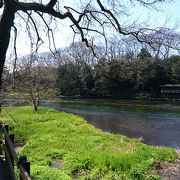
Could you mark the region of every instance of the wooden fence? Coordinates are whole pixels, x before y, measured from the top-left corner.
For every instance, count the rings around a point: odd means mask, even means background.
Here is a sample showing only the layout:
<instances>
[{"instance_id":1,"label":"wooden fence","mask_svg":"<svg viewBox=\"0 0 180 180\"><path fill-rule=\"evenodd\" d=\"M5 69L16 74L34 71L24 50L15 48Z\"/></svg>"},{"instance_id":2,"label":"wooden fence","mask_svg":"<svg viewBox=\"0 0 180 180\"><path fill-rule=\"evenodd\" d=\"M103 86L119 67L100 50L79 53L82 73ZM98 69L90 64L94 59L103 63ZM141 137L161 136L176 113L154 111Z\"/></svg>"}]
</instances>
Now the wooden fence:
<instances>
[{"instance_id":1,"label":"wooden fence","mask_svg":"<svg viewBox=\"0 0 180 180\"><path fill-rule=\"evenodd\" d=\"M19 170L20 180L31 180L30 175L30 161L28 161L26 156L18 156L15 150L14 143L14 134L9 134L9 127L8 125L0 124L0 129L2 134L4 134L4 144L5 158L8 163L9 170L13 180L14 180L18 179L15 176L14 167L15 163L16 165Z\"/></svg>"}]
</instances>

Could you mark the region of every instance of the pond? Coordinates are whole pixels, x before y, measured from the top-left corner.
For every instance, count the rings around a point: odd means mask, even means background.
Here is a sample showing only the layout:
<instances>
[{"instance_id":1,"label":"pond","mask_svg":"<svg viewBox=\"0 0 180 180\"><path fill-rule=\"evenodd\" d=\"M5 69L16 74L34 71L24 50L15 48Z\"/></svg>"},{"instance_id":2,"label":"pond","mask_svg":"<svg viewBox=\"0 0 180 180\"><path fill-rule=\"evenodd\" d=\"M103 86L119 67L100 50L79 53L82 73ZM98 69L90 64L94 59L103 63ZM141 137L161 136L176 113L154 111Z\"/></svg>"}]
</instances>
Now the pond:
<instances>
[{"instance_id":1,"label":"pond","mask_svg":"<svg viewBox=\"0 0 180 180\"><path fill-rule=\"evenodd\" d=\"M180 102L176 101L153 101L131 100L115 100L93 99L60 99L55 101L46 101L41 105L61 110L79 115L85 118L87 122L92 124L96 127L108 132L122 134L130 137L143 139L144 142L151 145L160 145L180 149Z\"/></svg>"}]
</instances>

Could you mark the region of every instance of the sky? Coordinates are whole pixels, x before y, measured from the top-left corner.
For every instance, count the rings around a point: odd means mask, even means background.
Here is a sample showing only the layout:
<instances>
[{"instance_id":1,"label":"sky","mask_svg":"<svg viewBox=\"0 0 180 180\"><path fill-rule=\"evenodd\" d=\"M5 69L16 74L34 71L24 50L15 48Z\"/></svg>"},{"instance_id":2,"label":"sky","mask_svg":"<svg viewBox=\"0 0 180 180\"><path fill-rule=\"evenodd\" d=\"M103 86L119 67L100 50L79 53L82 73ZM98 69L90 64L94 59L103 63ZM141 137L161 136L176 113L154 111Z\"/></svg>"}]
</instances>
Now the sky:
<instances>
[{"instance_id":1,"label":"sky","mask_svg":"<svg viewBox=\"0 0 180 180\"><path fill-rule=\"evenodd\" d=\"M136 7L135 9L130 10L129 22L132 21L136 20L139 22L145 22L151 27L160 27L165 25L167 27L174 28L175 25L177 29L177 31L180 31L180 0L175 0L175 2L173 3L160 4L158 8L158 11L154 9L145 9L140 7ZM73 39L72 32L69 27L67 22L60 21L59 25L58 23L58 28L55 34L55 43L57 48L65 47L69 45L72 41ZM28 40L27 41L27 36L24 36L25 32L22 30L18 33L17 50L18 54L21 55L29 54L31 52L30 48L30 44ZM45 43L41 46L40 51L41 52L47 51L48 47L48 40L47 38L44 34L43 37ZM13 44L11 43L8 53L12 55ZM13 38L10 39L13 41Z\"/></svg>"},{"instance_id":2,"label":"sky","mask_svg":"<svg viewBox=\"0 0 180 180\"><path fill-rule=\"evenodd\" d=\"M171 28L175 27L174 26L174 25L178 25L179 26L178 28L180 31L180 0L177 0L173 3L167 3L161 4L159 11L153 11L149 12L150 16L151 18L152 16L151 22L152 20L152 24L159 26L157 25L163 25L163 23L167 21L166 27L167 26Z\"/></svg>"}]
</instances>

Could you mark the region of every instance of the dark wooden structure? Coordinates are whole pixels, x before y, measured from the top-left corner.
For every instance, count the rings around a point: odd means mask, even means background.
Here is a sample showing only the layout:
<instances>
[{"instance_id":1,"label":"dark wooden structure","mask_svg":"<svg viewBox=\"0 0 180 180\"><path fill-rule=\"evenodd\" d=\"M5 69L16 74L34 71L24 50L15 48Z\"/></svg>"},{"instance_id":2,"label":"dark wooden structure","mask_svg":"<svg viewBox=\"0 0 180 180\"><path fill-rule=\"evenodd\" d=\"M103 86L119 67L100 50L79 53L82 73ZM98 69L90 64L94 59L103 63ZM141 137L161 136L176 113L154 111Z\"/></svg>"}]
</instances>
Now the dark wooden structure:
<instances>
[{"instance_id":1,"label":"dark wooden structure","mask_svg":"<svg viewBox=\"0 0 180 180\"><path fill-rule=\"evenodd\" d=\"M180 99L180 84L165 84L167 85L163 85L159 86L161 87L161 97L166 98L171 98Z\"/></svg>"},{"instance_id":2,"label":"dark wooden structure","mask_svg":"<svg viewBox=\"0 0 180 180\"><path fill-rule=\"evenodd\" d=\"M3 136L3 140L1 140L3 145L4 157L5 161L4 162L8 168L8 171L10 175L10 179L14 180L18 179L15 177L14 166L15 164L19 170L19 174L20 180L31 180L30 175L30 162L28 161L26 156L21 156L19 157L16 152L14 146L14 134L9 134L9 126L1 123L0 126L0 131ZM4 180L6 180L5 178Z\"/></svg>"},{"instance_id":3,"label":"dark wooden structure","mask_svg":"<svg viewBox=\"0 0 180 180\"><path fill-rule=\"evenodd\" d=\"M2 156L1 154L0 156L0 180L12 180L12 178L10 172L8 170L8 164L7 163Z\"/></svg>"}]
</instances>

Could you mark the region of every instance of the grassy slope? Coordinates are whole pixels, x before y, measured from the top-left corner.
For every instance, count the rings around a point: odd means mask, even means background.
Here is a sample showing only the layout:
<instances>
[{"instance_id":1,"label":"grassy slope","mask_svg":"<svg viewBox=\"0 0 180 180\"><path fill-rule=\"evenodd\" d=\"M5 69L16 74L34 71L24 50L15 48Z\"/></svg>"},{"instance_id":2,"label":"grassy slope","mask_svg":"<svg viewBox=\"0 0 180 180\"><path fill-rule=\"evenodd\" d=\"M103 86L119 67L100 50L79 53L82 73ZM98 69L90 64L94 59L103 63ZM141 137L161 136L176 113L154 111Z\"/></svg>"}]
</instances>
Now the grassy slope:
<instances>
[{"instance_id":1,"label":"grassy slope","mask_svg":"<svg viewBox=\"0 0 180 180\"><path fill-rule=\"evenodd\" d=\"M130 139L124 136L106 133L93 127L85 122L81 117L74 115L45 108L40 108L39 112L34 112L31 107L10 107L5 109L17 120L20 125L19 127L3 110L3 112L0 118L12 125L17 140L25 142L25 146L21 149L20 153L28 156L28 158L31 162L31 169L32 179L37 180L63 180L75 178L80 179L102 179L106 180L111 179L156 179L151 175L153 160L173 160L178 157L173 150L161 147L154 147L145 145L134 139ZM60 169L51 168L51 165L56 162L60 163L61 167Z\"/></svg>"}]
</instances>

